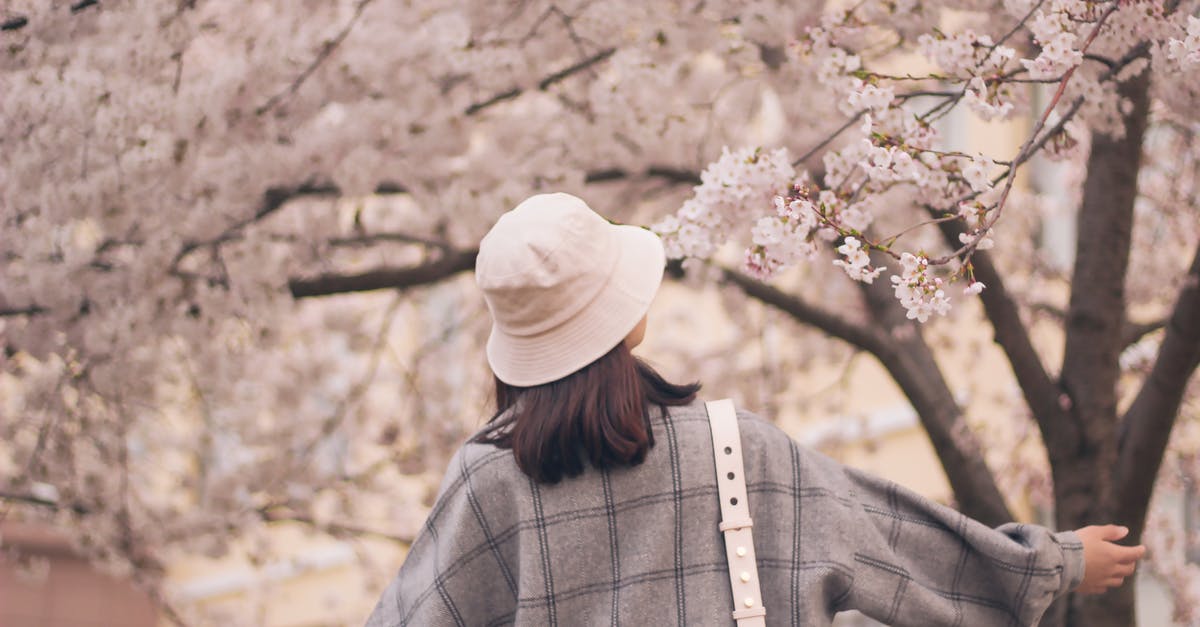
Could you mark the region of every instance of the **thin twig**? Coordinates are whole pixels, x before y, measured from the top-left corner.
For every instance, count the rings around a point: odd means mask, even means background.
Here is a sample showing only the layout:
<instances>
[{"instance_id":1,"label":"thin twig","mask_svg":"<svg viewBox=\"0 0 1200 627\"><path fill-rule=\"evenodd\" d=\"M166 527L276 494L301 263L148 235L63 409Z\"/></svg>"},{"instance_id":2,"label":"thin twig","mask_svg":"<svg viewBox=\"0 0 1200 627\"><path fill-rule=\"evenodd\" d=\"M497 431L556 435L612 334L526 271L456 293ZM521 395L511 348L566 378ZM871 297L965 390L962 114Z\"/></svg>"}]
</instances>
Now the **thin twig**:
<instances>
[{"instance_id":1,"label":"thin twig","mask_svg":"<svg viewBox=\"0 0 1200 627\"><path fill-rule=\"evenodd\" d=\"M226 227L224 231L212 239L185 242L173 259L169 267L169 273L179 275L179 265L189 254L198 249L214 246L238 239L242 229L276 212L294 198L300 196L336 196L341 194L338 188L330 184L308 182L292 187L269 187L264 194L263 204L251 216L237 221Z\"/></svg>"},{"instance_id":2,"label":"thin twig","mask_svg":"<svg viewBox=\"0 0 1200 627\"><path fill-rule=\"evenodd\" d=\"M892 246L897 239L910 232L924 226L933 225L951 221L958 220L959 216L956 214L951 214L943 217L926 220L910 226L891 236L881 239L882 246L887 247Z\"/></svg>"},{"instance_id":3,"label":"thin twig","mask_svg":"<svg viewBox=\"0 0 1200 627\"><path fill-rule=\"evenodd\" d=\"M56 500L46 499L29 494L0 491L0 500L37 506L49 509L59 510L68 509L77 514L85 515L91 512L84 505L77 504L65 505Z\"/></svg>"},{"instance_id":4,"label":"thin twig","mask_svg":"<svg viewBox=\"0 0 1200 627\"><path fill-rule=\"evenodd\" d=\"M913 98L920 97L940 97L949 98L957 95L958 91L944 90L921 90L919 91L907 92L895 95L895 99L903 101Z\"/></svg>"},{"instance_id":5,"label":"thin twig","mask_svg":"<svg viewBox=\"0 0 1200 627\"><path fill-rule=\"evenodd\" d=\"M609 58L616 52L616 47L608 48L548 76L539 81L537 88L543 92L551 86L579 72L587 69ZM471 104L464 111L464 115L471 116L502 102L516 98L525 92L522 88L515 86L496 94L483 101Z\"/></svg>"},{"instance_id":6,"label":"thin twig","mask_svg":"<svg viewBox=\"0 0 1200 627\"><path fill-rule=\"evenodd\" d=\"M336 49L347 37L362 14L364 10L373 0L361 0L356 6L352 17L334 39L325 43L321 50L307 68L284 90L276 94L255 110L256 115L261 115L273 109L279 102L295 93L313 73Z\"/></svg>"},{"instance_id":7,"label":"thin twig","mask_svg":"<svg viewBox=\"0 0 1200 627\"><path fill-rule=\"evenodd\" d=\"M35 316L49 311L45 308L35 304L26 307L16 308L10 308L0 309L0 318L6 317L25 316Z\"/></svg>"},{"instance_id":8,"label":"thin twig","mask_svg":"<svg viewBox=\"0 0 1200 627\"><path fill-rule=\"evenodd\" d=\"M855 124L861 117L867 113L868 109L862 109L849 119L829 136L798 158L793 161L792 165L797 166L805 162L820 150L827 146L846 130Z\"/></svg>"},{"instance_id":9,"label":"thin twig","mask_svg":"<svg viewBox=\"0 0 1200 627\"><path fill-rule=\"evenodd\" d=\"M430 248L435 248L446 251L452 250L453 246L447 241L428 238L401 232L386 232L382 233L365 234L353 237L341 237L328 239L328 244L335 247L347 247L370 246L382 242L395 243L418 244Z\"/></svg>"},{"instance_id":10,"label":"thin twig","mask_svg":"<svg viewBox=\"0 0 1200 627\"><path fill-rule=\"evenodd\" d=\"M979 243L997 222L1001 215L1007 199L1013 187L1017 168L1032 156L1035 145L1043 145L1045 140L1040 135L1050 115L1058 104L1070 80L1079 66L1075 65L1066 71L1058 88L1031 133L1028 139L1019 151L1008 170L1004 188L995 207L985 221L975 230L976 236L953 253L930 261L931 264L944 264L957 257L961 258L961 262L964 267L968 264ZM1080 49L1081 53L1086 51L1095 40L1107 18L1120 7L1115 2L1100 16L1088 38Z\"/></svg>"},{"instance_id":11,"label":"thin twig","mask_svg":"<svg viewBox=\"0 0 1200 627\"><path fill-rule=\"evenodd\" d=\"M331 415L324 419L316 436L304 445L297 457L302 460L310 459L313 450L340 427L352 406L360 401L374 381L385 349L389 342L389 334L395 320L397 311L404 300L403 293L397 293L383 314L383 319L377 331L365 375L351 387L346 396L338 402Z\"/></svg>"},{"instance_id":12,"label":"thin twig","mask_svg":"<svg viewBox=\"0 0 1200 627\"><path fill-rule=\"evenodd\" d=\"M4 22L0 22L0 31L13 31L18 30L28 25L29 22L27 17L23 16L18 16L5 20Z\"/></svg>"},{"instance_id":13,"label":"thin twig","mask_svg":"<svg viewBox=\"0 0 1200 627\"><path fill-rule=\"evenodd\" d=\"M997 41L989 47L988 54L985 56L985 60L991 56L995 49L1002 45L1015 35L1042 6L1046 0L1038 0L1014 27Z\"/></svg>"},{"instance_id":14,"label":"thin twig","mask_svg":"<svg viewBox=\"0 0 1200 627\"><path fill-rule=\"evenodd\" d=\"M258 510L260 516L264 522L272 523L283 522L294 522L306 525L325 533L335 536L341 536L374 537L402 544L410 545L414 542L414 537L394 534L336 522L321 523L311 517L289 513L278 513L277 507L263 507Z\"/></svg>"}]
</instances>

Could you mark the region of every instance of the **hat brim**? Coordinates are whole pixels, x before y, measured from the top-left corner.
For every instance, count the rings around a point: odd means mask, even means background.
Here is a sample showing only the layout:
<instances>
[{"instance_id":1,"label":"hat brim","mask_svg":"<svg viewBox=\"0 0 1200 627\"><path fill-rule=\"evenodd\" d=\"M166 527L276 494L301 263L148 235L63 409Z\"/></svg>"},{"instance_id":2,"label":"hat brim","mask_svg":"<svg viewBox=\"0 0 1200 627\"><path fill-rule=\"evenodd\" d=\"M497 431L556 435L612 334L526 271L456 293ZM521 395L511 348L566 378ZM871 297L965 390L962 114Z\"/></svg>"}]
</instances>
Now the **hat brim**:
<instances>
[{"instance_id":1,"label":"hat brim","mask_svg":"<svg viewBox=\"0 0 1200 627\"><path fill-rule=\"evenodd\" d=\"M527 387L552 382L579 370L607 353L619 343L635 328L647 311L662 281L666 260L663 245L657 235L643 228L625 225L612 225L620 253L612 273L596 297L575 316L554 327L535 335L519 336L508 334L494 323L485 349L489 364L497 378L509 385Z\"/></svg>"}]
</instances>

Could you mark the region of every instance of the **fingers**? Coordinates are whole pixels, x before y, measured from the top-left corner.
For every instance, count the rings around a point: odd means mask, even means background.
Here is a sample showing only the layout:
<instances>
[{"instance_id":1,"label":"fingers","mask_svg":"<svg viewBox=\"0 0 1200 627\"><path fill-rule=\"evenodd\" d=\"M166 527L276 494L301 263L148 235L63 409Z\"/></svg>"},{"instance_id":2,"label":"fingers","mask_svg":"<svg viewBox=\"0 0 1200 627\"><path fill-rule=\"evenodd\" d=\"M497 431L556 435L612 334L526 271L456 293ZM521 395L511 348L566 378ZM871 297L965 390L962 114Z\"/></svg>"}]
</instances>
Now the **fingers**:
<instances>
[{"instance_id":1,"label":"fingers","mask_svg":"<svg viewBox=\"0 0 1200 627\"><path fill-rule=\"evenodd\" d=\"M1145 554L1145 547L1141 545L1133 547L1127 547L1109 543L1107 547L1111 561L1111 565L1107 570L1107 575L1111 577L1127 577L1135 572L1138 560Z\"/></svg>"},{"instance_id":2,"label":"fingers","mask_svg":"<svg viewBox=\"0 0 1200 627\"><path fill-rule=\"evenodd\" d=\"M1133 574L1136 569L1136 563L1134 562L1123 564L1119 563L1114 566L1111 575L1114 576L1127 577Z\"/></svg>"},{"instance_id":3,"label":"fingers","mask_svg":"<svg viewBox=\"0 0 1200 627\"><path fill-rule=\"evenodd\" d=\"M1137 564L1136 559L1123 562L1114 562L1107 570L1104 574L1102 579L1098 584L1090 593L1102 593L1111 588L1118 587L1124 584L1125 579L1133 575L1136 571ZM1133 553L1140 556L1143 551L1133 551ZM1133 547L1119 547L1122 548L1135 548ZM1135 547L1141 549L1143 547Z\"/></svg>"},{"instance_id":4,"label":"fingers","mask_svg":"<svg viewBox=\"0 0 1200 627\"><path fill-rule=\"evenodd\" d=\"M1100 539L1112 542L1119 540L1128 535L1129 531L1127 527L1116 525L1104 525L1099 527L1101 534Z\"/></svg>"},{"instance_id":5,"label":"fingers","mask_svg":"<svg viewBox=\"0 0 1200 627\"><path fill-rule=\"evenodd\" d=\"M1137 562L1147 553L1144 546L1125 546L1114 543L1128 537L1130 531L1127 527L1116 525L1095 525L1078 529L1077 532L1084 545L1086 571L1084 581L1076 590L1080 594L1102 594L1110 589L1124 585L1126 579L1135 573Z\"/></svg>"},{"instance_id":6,"label":"fingers","mask_svg":"<svg viewBox=\"0 0 1200 627\"><path fill-rule=\"evenodd\" d=\"M1144 545L1129 547L1118 545L1112 545L1113 549L1113 556L1118 563L1123 564L1128 564L1135 563L1144 556L1146 549Z\"/></svg>"},{"instance_id":7,"label":"fingers","mask_svg":"<svg viewBox=\"0 0 1200 627\"><path fill-rule=\"evenodd\" d=\"M1091 585L1086 585L1078 587L1074 592L1085 595L1096 595L1104 593L1111 589L1124 585L1125 581L1125 577L1113 576Z\"/></svg>"}]
</instances>

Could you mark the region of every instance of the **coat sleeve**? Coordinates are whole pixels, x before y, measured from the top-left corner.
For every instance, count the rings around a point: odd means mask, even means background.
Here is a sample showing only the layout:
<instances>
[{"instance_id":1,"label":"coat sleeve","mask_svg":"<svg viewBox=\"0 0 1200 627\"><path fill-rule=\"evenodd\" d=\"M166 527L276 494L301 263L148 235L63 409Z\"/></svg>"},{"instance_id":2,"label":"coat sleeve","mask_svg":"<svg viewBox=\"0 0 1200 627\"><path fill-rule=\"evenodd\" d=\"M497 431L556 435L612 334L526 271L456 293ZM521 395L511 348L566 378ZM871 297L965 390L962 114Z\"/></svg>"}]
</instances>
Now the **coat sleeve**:
<instances>
[{"instance_id":1,"label":"coat sleeve","mask_svg":"<svg viewBox=\"0 0 1200 627\"><path fill-rule=\"evenodd\" d=\"M940 625L1036 625L1052 601L1081 583L1084 569L1082 545L1075 532L1053 532L1041 526L1011 523L993 529L887 480L842 465L809 450L810 479L825 482L847 498L840 498L836 524L848 546L842 557L853 574L851 588L835 610L855 609L886 624L919 626Z\"/></svg>"},{"instance_id":2,"label":"coat sleeve","mask_svg":"<svg viewBox=\"0 0 1200 627\"><path fill-rule=\"evenodd\" d=\"M472 475L490 460L487 456L472 455L469 451L460 450L452 460L426 523L414 541L397 576L385 589L366 623L367 627L397 627L403 625L439 626L444 625L486 625L512 622L517 604L512 574L503 560L497 561L497 545L491 531L506 521L486 517L478 502L480 486L474 484L481 479Z\"/></svg>"}]
</instances>

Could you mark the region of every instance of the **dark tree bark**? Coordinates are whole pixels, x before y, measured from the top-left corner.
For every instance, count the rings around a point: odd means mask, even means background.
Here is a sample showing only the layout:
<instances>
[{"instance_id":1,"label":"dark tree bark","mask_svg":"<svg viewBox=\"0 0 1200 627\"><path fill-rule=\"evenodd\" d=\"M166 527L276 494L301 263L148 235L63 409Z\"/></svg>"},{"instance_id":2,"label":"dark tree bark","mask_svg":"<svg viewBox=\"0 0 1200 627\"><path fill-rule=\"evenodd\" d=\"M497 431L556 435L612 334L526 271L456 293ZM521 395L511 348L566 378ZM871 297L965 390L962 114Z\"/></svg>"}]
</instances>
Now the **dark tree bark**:
<instances>
[{"instance_id":1,"label":"dark tree bark","mask_svg":"<svg viewBox=\"0 0 1200 627\"><path fill-rule=\"evenodd\" d=\"M1126 308L1124 291L1143 141L1148 118L1150 73L1145 71L1120 85L1117 92L1133 105L1125 117L1125 135L1119 139L1098 135L1093 138L1077 226L1078 242L1065 329L1066 335L1061 384L1070 401L1067 417L1076 438L1047 447L1053 474L1058 527L1067 529L1114 520L1117 513L1112 470L1117 467L1117 414L1119 365ZM1134 625L1132 585L1098 597L1073 597L1067 611L1067 623L1076 626L1101 627ZM1140 521L1145 515L1144 509L1133 514Z\"/></svg>"},{"instance_id":2,"label":"dark tree bark","mask_svg":"<svg viewBox=\"0 0 1200 627\"><path fill-rule=\"evenodd\" d=\"M814 327L869 352L885 367L912 404L927 434L950 483L962 512L988 525L996 526L1014 520L986 464L978 439L965 424L962 413L917 325L907 319L884 283L862 287L875 325L858 324L805 302L801 299L735 271L726 269L723 276L749 296L776 308L800 322Z\"/></svg>"},{"instance_id":3,"label":"dark tree bark","mask_svg":"<svg viewBox=\"0 0 1200 627\"><path fill-rule=\"evenodd\" d=\"M1122 420L1116 481L1117 520L1129 527L1131 537L1138 540L1141 536L1154 483L1189 380L1200 365L1200 247L1198 247L1185 278L1152 369Z\"/></svg>"},{"instance_id":4,"label":"dark tree bark","mask_svg":"<svg viewBox=\"0 0 1200 627\"><path fill-rule=\"evenodd\" d=\"M894 297L893 290L888 283L876 282L870 284L859 284L865 301L875 323L885 331L892 340L887 346L888 350L876 355L913 405L948 477L958 473L962 475L950 480L959 508L968 515L990 526L996 526L1012 521L1013 517L1004 500L986 463L982 446L966 424L964 416L932 352L922 335L920 324L909 319Z\"/></svg>"},{"instance_id":5,"label":"dark tree bark","mask_svg":"<svg viewBox=\"0 0 1200 627\"><path fill-rule=\"evenodd\" d=\"M460 251L446 251L444 255L433 261L420 265L402 268L384 268L353 275L331 274L308 278L289 278L289 288L294 299L382 289L404 289L439 282L457 274L473 269L478 250L471 249Z\"/></svg>"},{"instance_id":6,"label":"dark tree bark","mask_svg":"<svg viewBox=\"0 0 1200 627\"><path fill-rule=\"evenodd\" d=\"M1018 305L1009 294L1002 277L988 253L977 251L972 260L975 277L986 286L980 297L987 317L994 330L994 340L1004 352L1027 405L1035 419L1047 448L1067 448L1079 438L1074 425L1068 418L1062 403L1063 391L1046 370L1021 319ZM939 225L945 239L951 247L959 245L959 235L965 232L959 222L944 222Z\"/></svg>"}]
</instances>

